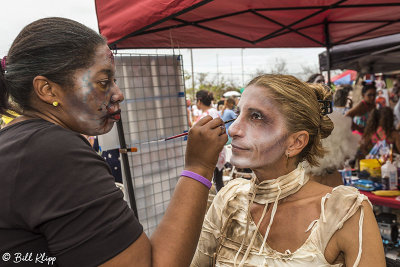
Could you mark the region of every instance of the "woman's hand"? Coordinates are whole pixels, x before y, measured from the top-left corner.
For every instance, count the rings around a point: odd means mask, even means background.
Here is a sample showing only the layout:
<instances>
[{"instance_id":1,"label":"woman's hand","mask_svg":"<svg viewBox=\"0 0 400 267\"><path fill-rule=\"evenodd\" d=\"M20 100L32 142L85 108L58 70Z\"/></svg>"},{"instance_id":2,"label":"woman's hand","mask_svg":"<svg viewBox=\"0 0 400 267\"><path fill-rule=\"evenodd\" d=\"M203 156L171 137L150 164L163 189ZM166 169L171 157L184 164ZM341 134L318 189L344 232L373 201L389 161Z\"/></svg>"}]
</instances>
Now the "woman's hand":
<instances>
[{"instance_id":1,"label":"woman's hand","mask_svg":"<svg viewBox=\"0 0 400 267\"><path fill-rule=\"evenodd\" d=\"M186 147L185 165L185 169L199 174L211 180L218 158L219 154L223 148L228 139L223 121L219 118L214 119L210 116L206 116L197 122L189 131L187 149Z\"/></svg>"}]
</instances>

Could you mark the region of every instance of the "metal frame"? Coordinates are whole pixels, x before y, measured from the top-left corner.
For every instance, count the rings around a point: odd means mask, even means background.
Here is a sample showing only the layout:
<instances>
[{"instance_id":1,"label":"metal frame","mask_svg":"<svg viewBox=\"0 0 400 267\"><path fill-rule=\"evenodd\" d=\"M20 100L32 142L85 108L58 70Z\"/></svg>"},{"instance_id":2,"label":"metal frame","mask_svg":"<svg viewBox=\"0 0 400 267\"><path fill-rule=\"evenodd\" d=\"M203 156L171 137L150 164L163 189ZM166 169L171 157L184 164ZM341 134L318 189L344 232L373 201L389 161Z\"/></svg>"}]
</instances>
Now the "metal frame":
<instances>
[{"instance_id":1,"label":"metal frame","mask_svg":"<svg viewBox=\"0 0 400 267\"><path fill-rule=\"evenodd\" d=\"M205 0L203 1L198 3L190 7L180 11L172 15L162 19L156 22L146 26L139 30L125 36L118 40L114 42L109 45L111 47L116 47L117 43L122 41L128 38L138 35L147 29L151 28L168 20L176 17L188 12L212 1L214 0Z\"/></svg>"},{"instance_id":2,"label":"metal frame","mask_svg":"<svg viewBox=\"0 0 400 267\"><path fill-rule=\"evenodd\" d=\"M298 29L292 27L330 9L347 9L352 8L383 7L400 6L400 3L358 4L360 5L341 5L349 0L340 0L331 5L319 6L306 6L296 7L274 8L269 8L249 9L217 16L205 19L194 21L188 21L177 18L179 16L195 9L212 1L213 0L207 0L199 3L177 13L158 21L139 30L131 33L109 45L117 48L119 42L131 37L165 31L188 26L193 26L219 34L223 35L249 43L254 44L292 32L296 33L312 41L321 46L326 46L326 39L325 44L299 31L300 30L320 25L321 23L305 26ZM200 24L202 23L243 14L244 14L247 13L251 13L280 26L281 28L256 40L250 40L209 27ZM263 11L305 10L308 9L319 9L319 10L288 25L285 25L277 21L259 13ZM350 24L363 23L385 23L385 24L354 35L334 43L330 43L330 46L341 44L361 35L377 30L392 24L400 22L400 18L397 20L363 20L326 22L323 24L339 24L346 23ZM151 28L168 20L172 20L180 23L180 24L151 30Z\"/></svg>"},{"instance_id":3,"label":"metal frame","mask_svg":"<svg viewBox=\"0 0 400 267\"><path fill-rule=\"evenodd\" d=\"M139 220L139 214L142 221L147 216L143 216L140 199L142 199L140 192L135 194L135 189L134 184L136 187L134 168L131 169L130 156L126 153L140 151L142 154L144 150L148 153L152 152L151 149L157 146L157 152L162 147L166 148L166 144L161 144L157 142L162 139L173 134L168 132L166 136L157 134L157 140L153 140L154 136L150 137L148 134L146 137L141 136L134 142L128 145L125 138L125 133L122 120L117 121L116 125L118 134L121 160L125 177L124 182L126 182L126 187L130 206L136 216ZM172 72L174 73L168 73L168 68L166 68L167 76L176 81L170 85L169 79L167 85L163 85L163 87L168 87L169 92L169 96L159 96L155 97L143 96L143 98L135 98L134 101L141 101L156 98L167 98L172 96L169 87L174 87L182 86L179 88L183 89L183 95L180 90L178 95L173 94L173 98L184 98L186 93L182 71ZM157 56L157 67L167 66L167 63L160 63L159 56L171 56L176 57L179 59L173 62L174 69L182 69L183 63L182 55L169 55L147 54L144 56ZM184 113L179 113L179 117L188 118L186 117L186 108ZM150 66L149 63L142 63L141 61L140 66ZM145 85L138 85L136 88L144 89ZM124 53L118 55L134 55L136 54L125 53ZM134 99L126 99L125 101L128 103ZM161 76L153 76L158 78L158 83L161 84L159 80ZM136 122L150 121L145 119L144 119ZM125 111L123 108L123 112L129 112L128 107ZM179 108L182 106L171 106L174 108ZM135 151L131 151L132 147L137 149ZM161 105L160 109L166 107ZM113 52L117 55L117 50ZM143 168L140 173L144 173ZM128 124L133 121L127 121ZM165 193L163 187L162 193ZM173 127L177 127L174 123ZM184 128L187 129L187 124ZM124 86L128 86L125 83ZM142 132L146 132L143 129ZM184 166L177 166L180 167Z\"/></svg>"},{"instance_id":4,"label":"metal frame","mask_svg":"<svg viewBox=\"0 0 400 267\"><path fill-rule=\"evenodd\" d=\"M330 72L331 68L330 59L330 50L331 46L329 30L329 24L326 20L324 23L324 29L325 39L326 43L325 44L327 55L327 62L328 68L327 72L328 76L328 86L331 86L331 77Z\"/></svg>"},{"instance_id":5,"label":"metal frame","mask_svg":"<svg viewBox=\"0 0 400 267\"><path fill-rule=\"evenodd\" d=\"M400 18L396 20L373 20L335 21L331 22L326 20L322 23L317 23L297 28L295 26L319 14L331 9L347 9L358 8L381 7L399 7L400 3L383 3L371 4L343 5L349 0L340 0L331 5L305 6L295 7L269 8L249 9L226 14L195 21L189 21L177 18L179 16L206 4L213 0L206 0L167 17L132 33L112 43L110 46L117 48L119 42L131 37L137 36L170 30L188 26L192 26L196 27L255 45L258 43L293 32L313 42L318 45L326 48L328 60L328 82L330 85L330 47L345 43L357 37L377 30L393 24L400 22ZM201 25L202 23L244 14L250 13L275 24L281 27L280 28L256 40L249 40L236 35L221 31L207 26ZM329 24L343 24L345 23L349 24L366 23L374 24L379 23L383 24L345 38L339 41L332 43L330 38L329 29ZM282 23L269 17L259 13L263 11L308 10L318 10L305 17L298 20L288 25ZM310 36L299 31L321 25L324 25L325 42L318 41ZM150 29L168 20L172 20L181 24L155 29Z\"/></svg>"}]
</instances>

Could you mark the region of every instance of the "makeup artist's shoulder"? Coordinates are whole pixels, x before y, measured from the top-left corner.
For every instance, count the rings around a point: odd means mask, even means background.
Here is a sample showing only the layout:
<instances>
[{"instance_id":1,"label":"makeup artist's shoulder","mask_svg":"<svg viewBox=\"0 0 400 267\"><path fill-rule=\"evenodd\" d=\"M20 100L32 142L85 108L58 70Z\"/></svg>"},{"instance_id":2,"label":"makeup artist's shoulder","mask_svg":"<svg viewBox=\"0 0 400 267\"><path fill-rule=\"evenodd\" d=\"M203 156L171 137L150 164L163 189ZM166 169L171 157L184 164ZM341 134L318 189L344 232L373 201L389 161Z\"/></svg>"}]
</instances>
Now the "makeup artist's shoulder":
<instances>
[{"instance_id":1,"label":"makeup artist's shoulder","mask_svg":"<svg viewBox=\"0 0 400 267\"><path fill-rule=\"evenodd\" d=\"M42 146L43 143L52 144L42 148L43 150L52 151L69 151L74 148L81 146L85 139L82 135L69 129L66 129L60 126L47 121L41 120L36 121L38 122L32 122L37 124L29 130L33 131L30 133L29 144Z\"/></svg>"}]
</instances>

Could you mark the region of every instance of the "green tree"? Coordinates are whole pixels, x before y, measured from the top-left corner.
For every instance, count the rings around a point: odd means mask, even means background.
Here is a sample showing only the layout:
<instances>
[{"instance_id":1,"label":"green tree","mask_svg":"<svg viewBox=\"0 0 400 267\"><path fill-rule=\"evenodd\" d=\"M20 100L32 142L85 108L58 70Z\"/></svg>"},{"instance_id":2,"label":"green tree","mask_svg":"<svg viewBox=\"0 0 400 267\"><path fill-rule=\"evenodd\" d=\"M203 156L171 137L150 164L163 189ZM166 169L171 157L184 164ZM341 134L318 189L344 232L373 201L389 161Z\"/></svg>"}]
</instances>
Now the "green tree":
<instances>
[{"instance_id":1,"label":"green tree","mask_svg":"<svg viewBox=\"0 0 400 267\"><path fill-rule=\"evenodd\" d=\"M198 78L198 90L207 90L213 93L215 99L217 100L222 98L224 93L228 91L232 91L232 90L240 92L240 86L232 79L227 79L223 76L222 75L218 75L219 78L217 80L217 75L212 78L208 78L208 73L199 73Z\"/></svg>"},{"instance_id":2,"label":"green tree","mask_svg":"<svg viewBox=\"0 0 400 267\"><path fill-rule=\"evenodd\" d=\"M303 81L307 81L309 77L313 74L318 73L320 73L318 66L314 64L315 65L301 65L301 67L302 71L299 74L299 78L303 80Z\"/></svg>"},{"instance_id":3,"label":"green tree","mask_svg":"<svg viewBox=\"0 0 400 267\"><path fill-rule=\"evenodd\" d=\"M195 88L192 87L192 80L191 82L192 77L188 71L184 70L184 79L185 85L189 85L190 86L186 86L186 97L190 99L194 99L195 95Z\"/></svg>"},{"instance_id":4,"label":"green tree","mask_svg":"<svg viewBox=\"0 0 400 267\"><path fill-rule=\"evenodd\" d=\"M228 91L235 91L240 92L240 87L237 82L233 79L227 79L225 76L221 75L210 76L209 73L198 73L195 75L194 88L192 88L191 78L192 78L188 71L184 71L184 81L190 81L185 84L189 85L186 88L186 95L191 99L195 99L195 93L200 90L205 90L209 91L213 93L215 99L217 100L222 98L224 93Z\"/></svg>"},{"instance_id":5,"label":"green tree","mask_svg":"<svg viewBox=\"0 0 400 267\"><path fill-rule=\"evenodd\" d=\"M288 74L287 63L284 59L280 58L275 58L275 63L272 67L271 65L270 72L272 74Z\"/></svg>"}]
</instances>

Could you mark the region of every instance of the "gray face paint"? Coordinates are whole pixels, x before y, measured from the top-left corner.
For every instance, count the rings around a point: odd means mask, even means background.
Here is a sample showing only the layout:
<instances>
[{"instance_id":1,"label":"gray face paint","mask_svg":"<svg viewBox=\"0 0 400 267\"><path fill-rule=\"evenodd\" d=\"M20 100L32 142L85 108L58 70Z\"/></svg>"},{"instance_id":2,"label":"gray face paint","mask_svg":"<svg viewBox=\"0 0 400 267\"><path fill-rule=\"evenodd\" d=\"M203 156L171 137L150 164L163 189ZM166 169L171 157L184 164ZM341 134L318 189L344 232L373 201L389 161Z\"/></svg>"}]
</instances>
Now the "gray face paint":
<instances>
[{"instance_id":1,"label":"gray face paint","mask_svg":"<svg viewBox=\"0 0 400 267\"><path fill-rule=\"evenodd\" d=\"M240 100L239 105L241 111L239 116L235 122L229 127L229 133L233 138L232 144L233 148L233 154L231 160L232 164L238 167L256 169L272 165L278 161L285 153L286 149L287 131L283 114L280 113L278 104L270 98L268 92L264 89L254 86L248 86L244 92Z\"/></svg>"},{"instance_id":2,"label":"gray face paint","mask_svg":"<svg viewBox=\"0 0 400 267\"><path fill-rule=\"evenodd\" d=\"M87 101L88 95L92 93L94 89L94 88L90 80L91 71L89 70L82 78L82 86L80 92L83 98L83 103L86 103Z\"/></svg>"},{"instance_id":3,"label":"gray face paint","mask_svg":"<svg viewBox=\"0 0 400 267\"><path fill-rule=\"evenodd\" d=\"M110 51L106 45L97 49L95 56L94 64L87 69L78 71L74 74L75 86L72 93L68 93L63 107L70 117L74 121L70 122L70 128L80 132L92 135L102 134L111 130L113 123L119 119L119 101L124 100L121 92L114 82L114 76L115 66L111 63L113 62L110 58ZM113 97L117 100L112 101Z\"/></svg>"}]
</instances>

